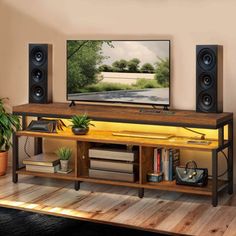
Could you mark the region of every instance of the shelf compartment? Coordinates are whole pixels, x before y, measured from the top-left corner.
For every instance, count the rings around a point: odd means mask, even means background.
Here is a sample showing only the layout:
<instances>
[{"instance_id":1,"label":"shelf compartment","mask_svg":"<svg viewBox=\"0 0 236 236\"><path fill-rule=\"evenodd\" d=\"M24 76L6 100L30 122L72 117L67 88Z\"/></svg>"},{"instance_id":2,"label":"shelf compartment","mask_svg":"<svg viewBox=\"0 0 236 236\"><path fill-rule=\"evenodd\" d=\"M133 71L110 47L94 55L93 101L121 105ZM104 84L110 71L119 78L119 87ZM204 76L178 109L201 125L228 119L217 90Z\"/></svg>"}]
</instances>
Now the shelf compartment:
<instances>
[{"instance_id":1,"label":"shelf compartment","mask_svg":"<svg viewBox=\"0 0 236 236\"><path fill-rule=\"evenodd\" d=\"M50 178L60 179L69 180L76 180L75 172L74 170L71 172L67 174L53 173L34 172L32 171L26 171L26 168L25 167L20 169L15 173L23 175L28 175L41 177Z\"/></svg>"}]
</instances>

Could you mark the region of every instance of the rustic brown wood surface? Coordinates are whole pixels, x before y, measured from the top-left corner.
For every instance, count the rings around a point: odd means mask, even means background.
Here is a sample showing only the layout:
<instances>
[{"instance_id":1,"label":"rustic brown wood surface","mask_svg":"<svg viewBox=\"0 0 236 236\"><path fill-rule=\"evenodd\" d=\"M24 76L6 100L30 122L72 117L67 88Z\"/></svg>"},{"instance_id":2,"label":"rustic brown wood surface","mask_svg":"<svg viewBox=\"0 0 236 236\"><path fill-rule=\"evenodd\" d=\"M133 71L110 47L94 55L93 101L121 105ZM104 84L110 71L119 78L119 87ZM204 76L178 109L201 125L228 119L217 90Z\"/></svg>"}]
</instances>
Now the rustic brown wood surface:
<instances>
[{"instance_id":1,"label":"rustic brown wood surface","mask_svg":"<svg viewBox=\"0 0 236 236\"><path fill-rule=\"evenodd\" d=\"M192 196L181 193L152 190L146 190L144 198L140 199L137 195L137 190L133 188L87 183L82 183L79 191L73 190L73 181L65 181L53 179L46 179L38 177L27 176L21 177L18 184L12 183L10 172L8 175L0 177L0 206L25 210L59 216L73 218L82 220L99 222L111 224L157 232L166 232L178 235L182 234L191 235L222 235L227 236L236 235L236 195L230 196L225 193L221 193L218 207L212 207L208 196Z\"/></svg>"},{"instance_id":2,"label":"rustic brown wood surface","mask_svg":"<svg viewBox=\"0 0 236 236\"><path fill-rule=\"evenodd\" d=\"M56 174L47 173L35 172L27 171L23 168L19 170L18 169L17 173L23 175L28 175L42 177L60 179L68 180L81 181L101 184L105 184L117 186L123 186L136 188L155 189L163 190L168 191L174 191L183 193L187 193L201 195L211 196L212 194L212 181L208 179L208 185L204 187L194 187L190 186L176 185L175 181L163 181L159 183L153 183L149 182L141 183L139 181L133 182L116 181L110 180L92 178L88 176L84 176L74 177L74 175L75 175L73 171L67 175L55 173ZM228 182L224 181L218 181L218 183L219 187L226 186Z\"/></svg>"},{"instance_id":3,"label":"rustic brown wood surface","mask_svg":"<svg viewBox=\"0 0 236 236\"><path fill-rule=\"evenodd\" d=\"M218 141L214 140L211 140L211 143L208 145L190 144L186 142L191 138L183 137L179 137L177 136L166 140L160 139L141 138L135 137L130 137L114 136L112 131L90 130L88 134L84 135L74 135L69 128L64 131L58 131L58 133L47 133L27 131L18 131L17 134L19 136L24 136L39 137L61 139L89 142L105 143L131 145L138 145L154 147L178 148L185 149L208 151L218 148Z\"/></svg>"},{"instance_id":4,"label":"rustic brown wood surface","mask_svg":"<svg viewBox=\"0 0 236 236\"><path fill-rule=\"evenodd\" d=\"M194 111L179 110L165 111L161 110L158 113L152 110L153 108L149 107L149 108L140 107L123 106L114 105L88 104L77 103L75 107L69 107L69 103L53 103L49 104L26 104L13 107L13 112L20 114L38 114L46 116L54 115L57 116L71 116L84 113L88 114L92 118L96 120L113 121L119 121L136 123L172 125L173 124L182 126L183 125L191 127L209 127L214 128L223 123L232 119L234 114L230 113L197 113Z\"/></svg>"}]
</instances>

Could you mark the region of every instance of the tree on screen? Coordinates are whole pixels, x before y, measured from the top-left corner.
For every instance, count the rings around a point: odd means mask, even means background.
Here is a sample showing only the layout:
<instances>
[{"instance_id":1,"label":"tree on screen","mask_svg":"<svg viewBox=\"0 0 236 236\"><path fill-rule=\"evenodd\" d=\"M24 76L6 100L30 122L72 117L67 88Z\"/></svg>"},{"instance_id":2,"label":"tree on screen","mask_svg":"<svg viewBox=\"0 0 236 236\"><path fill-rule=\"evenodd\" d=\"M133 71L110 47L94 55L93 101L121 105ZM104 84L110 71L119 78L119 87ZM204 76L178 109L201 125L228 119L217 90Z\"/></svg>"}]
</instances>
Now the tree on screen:
<instances>
[{"instance_id":1,"label":"tree on screen","mask_svg":"<svg viewBox=\"0 0 236 236\"><path fill-rule=\"evenodd\" d=\"M85 41L81 41L69 41L68 44L67 54L68 66L68 93L73 93L80 92L80 90L87 86L98 82L97 76L99 73L98 65L101 63L104 58L102 54L102 47L103 43L111 43L108 41L93 41L89 40Z\"/></svg>"},{"instance_id":2,"label":"tree on screen","mask_svg":"<svg viewBox=\"0 0 236 236\"><path fill-rule=\"evenodd\" d=\"M126 71L127 63L127 61L123 59L119 60L118 60L112 63L113 71L118 72L122 72Z\"/></svg>"},{"instance_id":3,"label":"tree on screen","mask_svg":"<svg viewBox=\"0 0 236 236\"><path fill-rule=\"evenodd\" d=\"M104 65L99 66L99 71L102 72L112 72L113 70L112 66L106 64L102 64Z\"/></svg>"},{"instance_id":4,"label":"tree on screen","mask_svg":"<svg viewBox=\"0 0 236 236\"><path fill-rule=\"evenodd\" d=\"M155 74L155 78L159 84L163 86L164 87L168 87L169 85L169 78L170 74L169 67L169 58L164 58L166 59L159 58L159 60L156 64Z\"/></svg>"},{"instance_id":5,"label":"tree on screen","mask_svg":"<svg viewBox=\"0 0 236 236\"><path fill-rule=\"evenodd\" d=\"M128 62L127 66L128 68L129 73L130 72L135 72L133 73L138 72L139 72L139 68L140 60L138 58L134 58L129 61Z\"/></svg>"},{"instance_id":6,"label":"tree on screen","mask_svg":"<svg viewBox=\"0 0 236 236\"><path fill-rule=\"evenodd\" d=\"M146 63L144 64L143 64L140 70L142 73L154 73L154 68L150 63Z\"/></svg>"}]
</instances>

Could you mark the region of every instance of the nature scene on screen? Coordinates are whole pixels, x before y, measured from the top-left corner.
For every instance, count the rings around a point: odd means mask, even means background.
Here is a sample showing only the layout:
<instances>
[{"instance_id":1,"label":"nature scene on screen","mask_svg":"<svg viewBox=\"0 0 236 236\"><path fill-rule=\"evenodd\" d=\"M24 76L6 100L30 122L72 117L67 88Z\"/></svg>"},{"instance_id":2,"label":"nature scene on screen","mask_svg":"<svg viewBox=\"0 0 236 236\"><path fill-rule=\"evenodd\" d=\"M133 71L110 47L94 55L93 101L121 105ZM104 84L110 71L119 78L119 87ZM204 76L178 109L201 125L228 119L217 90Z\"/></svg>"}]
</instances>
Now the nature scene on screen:
<instances>
[{"instance_id":1,"label":"nature scene on screen","mask_svg":"<svg viewBox=\"0 0 236 236\"><path fill-rule=\"evenodd\" d=\"M67 42L67 90L68 100L106 101L117 102L146 103L152 104L169 105L169 82L170 78L169 57L169 41L115 41L71 40Z\"/></svg>"}]
</instances>

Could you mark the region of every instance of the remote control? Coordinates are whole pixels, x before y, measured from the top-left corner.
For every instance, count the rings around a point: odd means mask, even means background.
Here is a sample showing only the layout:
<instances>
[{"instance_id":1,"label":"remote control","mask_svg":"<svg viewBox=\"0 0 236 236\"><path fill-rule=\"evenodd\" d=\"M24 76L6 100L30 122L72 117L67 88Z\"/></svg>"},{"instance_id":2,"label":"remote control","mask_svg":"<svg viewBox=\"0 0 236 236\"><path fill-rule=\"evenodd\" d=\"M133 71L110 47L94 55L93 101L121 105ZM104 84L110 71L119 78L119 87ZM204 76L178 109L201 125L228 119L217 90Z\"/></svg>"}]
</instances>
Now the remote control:
<instances>
[{"instance_id":1,"label":"remote control","mask_svg":"<svg viewBox=\"0 0 236 236\"><path fill-rule=\"evenodd\" d=\"M212 144L211 143L211 141L201 140L188 140L187 143L190 144L206 145Z\"/></svg>"}]
</instances>

